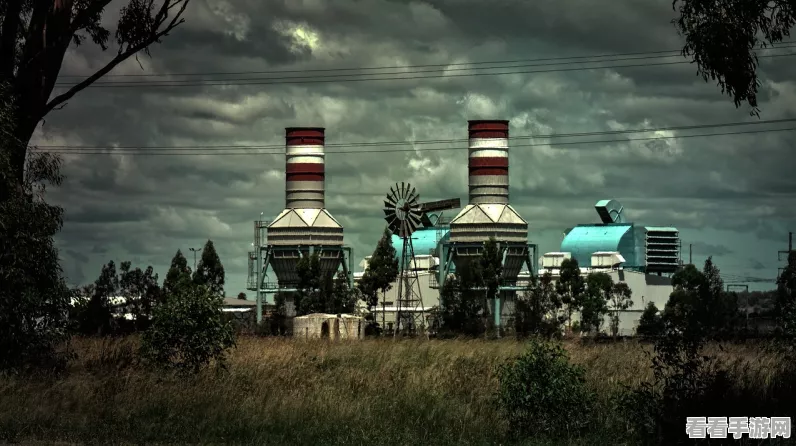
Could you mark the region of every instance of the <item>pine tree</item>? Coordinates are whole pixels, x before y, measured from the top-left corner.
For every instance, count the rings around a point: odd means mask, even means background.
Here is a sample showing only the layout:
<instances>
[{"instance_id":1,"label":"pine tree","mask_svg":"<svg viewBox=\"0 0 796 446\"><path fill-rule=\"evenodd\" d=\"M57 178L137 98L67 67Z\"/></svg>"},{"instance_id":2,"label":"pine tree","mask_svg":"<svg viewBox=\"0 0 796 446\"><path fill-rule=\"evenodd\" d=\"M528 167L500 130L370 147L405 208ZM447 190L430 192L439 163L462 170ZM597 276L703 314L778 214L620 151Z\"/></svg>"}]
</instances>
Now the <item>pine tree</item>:
<instances>
[{"instance_id":1,"label":"pine tree","mask_svg":"<svg viewBox=\"0 0 796 446\"><path fill-rule=\"evenodd\" d=\"M171 265L164 280L162 288L164 294L168 295L175 291L178 286L185 283L183 279L187 276L189 280L191 277L191 270L188 266L187 260L182 253L181 250L178 250L172 260Z\"/></svg>"},{"instance_id":2,"label":"pine tree","mask_svg":"<svg viewBox=\"0 0 796 446\"><path fill-rule=\"evenodd\" d=\"M193 275L194 284L207 286L212 294L224 298L225 273L224 268L216 251L212 240L208 240L202 250L201 258Z\"/></svg>"},{"instance_id":3,"label":"pine tree","mask_svg":"<svg viewBox=\"0 0 796 446\"><path fill-rule=\"evenodd\" d=\"M378 304L378 292L385 293L390 290L398 275L399 263L396 250L392 245L392 241L391 233L387 230L385 230L374 251L370 259L366 270L358 284L360 290L364 297L369 311L372 311L374 307Z\"/></svg>"}]
</instances>

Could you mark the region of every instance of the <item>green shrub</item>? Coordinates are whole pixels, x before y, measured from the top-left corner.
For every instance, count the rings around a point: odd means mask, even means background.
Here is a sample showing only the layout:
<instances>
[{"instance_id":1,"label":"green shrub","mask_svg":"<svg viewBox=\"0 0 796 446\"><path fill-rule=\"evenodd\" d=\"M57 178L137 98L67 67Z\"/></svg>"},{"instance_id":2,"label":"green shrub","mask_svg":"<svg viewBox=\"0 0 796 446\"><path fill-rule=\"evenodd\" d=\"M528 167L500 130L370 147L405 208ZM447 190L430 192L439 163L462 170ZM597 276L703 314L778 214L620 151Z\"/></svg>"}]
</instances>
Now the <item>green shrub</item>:
<instances>
[{"instance_id":1,"label":"green shrub","mask_svg":"<svg viewBox=\"0 0 796 446\"><path fill-rule=\"evenodd\" d=\"M141 353L143 358L158 367L194 372L213 361L224 367L227 349L235 346L234 330L231 323L225 320L222 312L223 298L212 293L204 285L194 285L184 281L169 294L165 302L155 308L151 325L144 333L142 338Z\"/></svg>"},{"instance_id":2,"label":"green shrub","mask_svg":"<svg viewBox=\"0 0 796 446\"><path fill-rule=\"evenodd\" d=\"M594 394L586 387L583 368L570 364L566 353L560 344L543 342L535 339L530 342L528 351L512 362L500 366L498 370L499 387L498 398L499 407L509 424L512 434L522 436L538 435L575 436L589 424L595 400Z\"/></svg>"}]
</instances>

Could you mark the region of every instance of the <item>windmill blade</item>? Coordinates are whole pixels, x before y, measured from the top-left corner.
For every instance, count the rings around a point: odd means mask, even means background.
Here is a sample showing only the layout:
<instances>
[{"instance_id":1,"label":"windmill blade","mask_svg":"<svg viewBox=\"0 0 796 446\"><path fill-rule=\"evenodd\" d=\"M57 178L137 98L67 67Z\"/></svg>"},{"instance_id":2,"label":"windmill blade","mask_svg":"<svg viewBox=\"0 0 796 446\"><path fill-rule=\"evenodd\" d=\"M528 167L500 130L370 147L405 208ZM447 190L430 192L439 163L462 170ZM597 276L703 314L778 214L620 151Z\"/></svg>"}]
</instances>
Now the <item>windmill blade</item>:
<instances>
[{"instance_id":1,"label":"windmill blade","mask_svg":"<svg viewBox=\"0 0 796 446\"><path fill-rule=\"evenodd\" d=\"M407 201L410 202L415 201L417 198L417 193L415 188L413 186L407 197ZM412 186L407 186L410 187Z\"/></svg>"},{"instance_id":2,"label":"windmill blade","mask_svg":"<svg viewBox=\"0 0 796 446\"><path fill-rule=\"evenodd\" d=\"M401 182L401 198L405 199L407 194L407 189L404 182Z\"/></svg>"},{"instance_id":3,"label":"windmill blade","mask_svg":"<svg viewBox=\"0 0 796 446\"><path fill-rule=\"evenodd\" d=\"M388 219L387 220L388 226L393 234L394 234L398 231L396 231L398 225L396 224L400 221L399 220L393 217Z\"/></svg>"},{"instance_id":4,"label":"windmill blade","mask_svg":"<svg viewBox=\"0 0 796 446\"><path fill-rule=\"evenodd\" d=\"M410 213L409 216L408 221L410 222L413 231L417 229L421 224L422 222L420 217L416 214Z\"/></svg>"},{"instance_id":5,"label":"windmill blade","mask_svg":"<svg viewBox=\"0 0 796 446\"><path fill-rule=\"evenodd\" d=\"M396 203L393 198L393 197L388 194L383 202L385 207L393 207L397 204Z\"/></svg>"},{"instance_id":6,"label":"windmill blade","mask_svg":"<svg viewBox=\"0 0 796 446\"><path fill-rule=\"evenodd\" d=\"M390 188L390 194L388 194L388 197L392 196L396 201L397 203L397 190L392 189L394 188L393 187L392 185ZM395 188L397 189L397 185L398 186L396 183Z\"/></svg>"}]
</instances>

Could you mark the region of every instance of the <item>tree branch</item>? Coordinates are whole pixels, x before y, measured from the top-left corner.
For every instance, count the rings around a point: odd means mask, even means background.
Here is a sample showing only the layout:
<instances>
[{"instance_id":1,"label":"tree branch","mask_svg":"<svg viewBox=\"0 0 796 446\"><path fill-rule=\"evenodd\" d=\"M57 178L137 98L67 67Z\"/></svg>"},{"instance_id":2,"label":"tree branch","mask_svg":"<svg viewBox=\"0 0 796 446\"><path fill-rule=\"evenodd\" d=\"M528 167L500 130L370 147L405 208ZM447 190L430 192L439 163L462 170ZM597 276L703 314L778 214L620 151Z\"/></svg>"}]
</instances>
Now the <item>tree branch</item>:
<instances>
[{"instance_id":1,"label":"tree branch","mask_svg":"<svg viewBox=\"0 0 796 446\"><path fill-rule=\"evenodd\" d=\"M181 9L164 29L154 34L144 42L128 48L116 56L102 68L81 82L73 86L66 92L50 100L45 107L44 114L70 99L76 94L89 86L108 73L123 61L152 44L158 42L161 37L165 36L175 28L185 21L180 18L190 0L183 0Z\"/></svg>"}]
</instances>

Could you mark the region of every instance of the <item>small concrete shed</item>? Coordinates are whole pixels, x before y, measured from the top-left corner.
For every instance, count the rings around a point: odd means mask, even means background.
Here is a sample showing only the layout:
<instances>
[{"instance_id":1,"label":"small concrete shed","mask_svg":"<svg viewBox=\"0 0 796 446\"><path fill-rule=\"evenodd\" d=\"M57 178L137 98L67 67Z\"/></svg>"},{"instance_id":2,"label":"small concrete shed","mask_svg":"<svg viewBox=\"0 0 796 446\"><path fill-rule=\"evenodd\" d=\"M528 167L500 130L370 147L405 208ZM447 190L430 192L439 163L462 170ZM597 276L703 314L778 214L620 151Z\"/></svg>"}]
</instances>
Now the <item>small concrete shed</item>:
<instances>
[{"instance_id":1,"label":"small concrete shed","mask_svg":"<svg viewBox=\"0 0 796 446\"><path fill-rule=\"evenodd\" d=\"M295 317L293 321L293 335L295 338L308 339L320 339L325 338L337 340L357 340L364 337L364 321L362 317L348 314L335 315L331 314L316 313L303 316Z\"/></svg>"}]
</instances>

